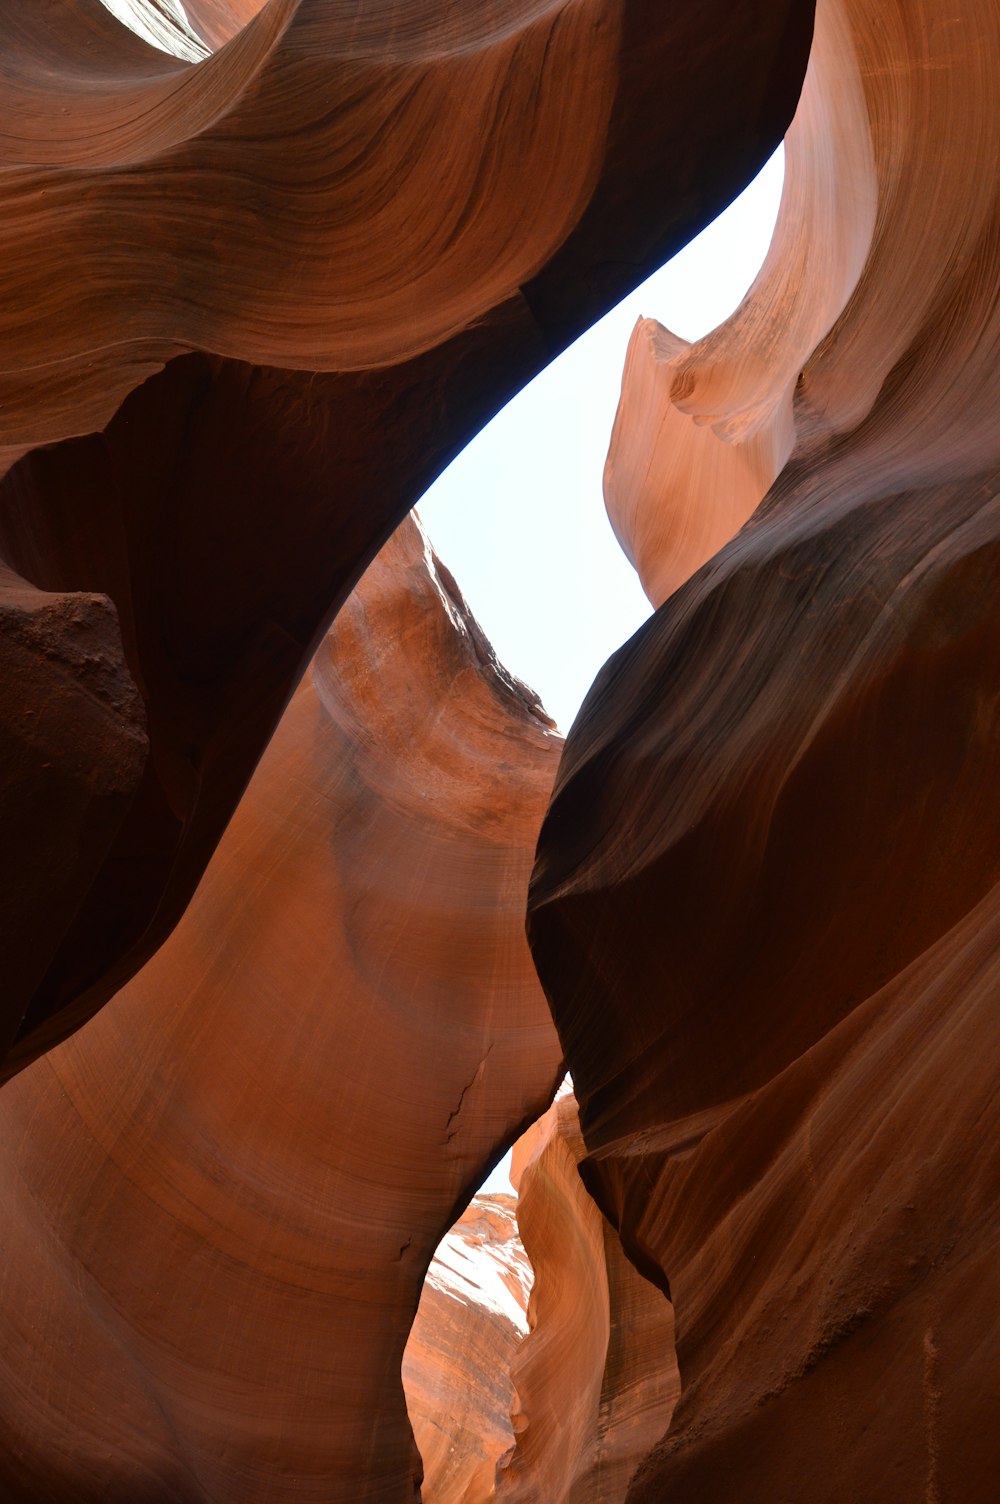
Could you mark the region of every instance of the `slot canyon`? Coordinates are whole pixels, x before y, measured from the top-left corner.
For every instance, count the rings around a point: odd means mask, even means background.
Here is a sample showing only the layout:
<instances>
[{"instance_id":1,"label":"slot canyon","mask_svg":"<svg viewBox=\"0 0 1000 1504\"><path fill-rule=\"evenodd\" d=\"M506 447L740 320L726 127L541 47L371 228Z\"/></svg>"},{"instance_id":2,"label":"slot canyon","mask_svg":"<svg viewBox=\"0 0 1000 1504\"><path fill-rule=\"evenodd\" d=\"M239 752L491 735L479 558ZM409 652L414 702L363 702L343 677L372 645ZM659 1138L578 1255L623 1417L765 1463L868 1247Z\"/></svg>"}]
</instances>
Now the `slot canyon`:
<instances>
[{"instance_id":1,"label":"slot canyon","mask_svg":"<svg viewBox=\"0 0 1000 1504\"><path fill-rule=\"evenodd\" d=\"M996 1504L997 1484L1000 993L1000 0L0 0L0 833L0 1504L947 1504ZM602 477L608 520L654 611L604 665L568 728L498 656L418 510L433 481L513 396L732 203L784 141L785 182L769 253L735 313L693 342L646 316L620 351L621 391ZM513 1145L512 1194L483 1184Z\"/></svg>"}]
</instances>

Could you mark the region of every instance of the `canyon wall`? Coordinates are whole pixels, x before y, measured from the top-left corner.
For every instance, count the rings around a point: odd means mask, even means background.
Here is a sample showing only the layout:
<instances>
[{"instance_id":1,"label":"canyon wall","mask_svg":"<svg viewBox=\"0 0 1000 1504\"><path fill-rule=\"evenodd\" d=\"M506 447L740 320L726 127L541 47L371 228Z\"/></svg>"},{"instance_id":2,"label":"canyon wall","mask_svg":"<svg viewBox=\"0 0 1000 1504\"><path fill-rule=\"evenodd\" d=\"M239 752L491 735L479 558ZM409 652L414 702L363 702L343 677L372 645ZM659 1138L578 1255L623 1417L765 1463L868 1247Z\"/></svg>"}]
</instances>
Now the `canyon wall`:
<instances>
[{"instance_id":1,"label":"canyon wall","mask_svg":"<svg viewBox=\"0 0 1000 1504\"><path fill-rule=\"evenodd\" d=\"M535 1276L528 1308L529 1334L514 1356L511 1374L515 1395L513 1422L516 1444L497 1469L496 1504L527 1504L543 1498L551 1504L622 1504L632 1475L649 1450L666 1432L678 1395L672 1308L660 1290L643 1278L624 1256L620 1240L586 1191L577 1168L585 1152L574 1097L563 1090L546 1114L515 1145L512 1178L518 1188L518 1224Z\"/></svg>"},{"instance_id":2,"label":"canyon wall","mask_svg":"<svg viewBox=\"0 0 1000 1504\"><path fill-rule=\"evenodd\" d=\"M153 50L94 0L0 1L0 280L0 896L4 918L0 1128L0 1498L13 1504L403 1504L421 1475L399 1379L405 1344L431 1254L503 1148L544 1109L566 1064L580 1105L558 1100L518 1153L522 1230L537 1273L521 1342L525 1272L504 1215L474 1211L431 1284L411 1361L431 1504L660 1504L993 1502L996 1494L997 1156L1000 666L1000 212L1000 10L995 0L820 0L772 252L734 318L692 346L649 319L632 336L604 482L611 521L658 611L598 676L564 752L536 699L503 670L415 523L392 530L447 461L520 385L735 195L785 132L806 68L814 8L797 0L664 7L645 0L505 0L458 8L417 0L198 0L140 6L175 56ZM501 1285L460 1365L453 1358L463 1250L479 1240ZM538 826L528 924L539 987L521 928Z\"/></svg>"},{"instance_id":3,"label":"canyon wall","mask_svg":"<svg viewBox=\"0 0 1000 1504\"><path fill-rule=\"evenodd\" d=\"M533 1275L519 1232L516 1196L485 1191L476 1197L436 1250L423 1287L417 1314L404 1352L402 1376L408 1411L423 1465L422 1504L486 1504L494 1499L494 1480L497 1463L513 1445L511 1368L519 1345L527 1332L527 1306Z\"/></svg>"},{"instance_id":4,"label":"canyon wall","mask_svg":"<svg viewBox=\"0 0 1000 1504\"><path fill-rule=\"evenodd\" d=\"M441 469L518 388L722 208L771 154L794 111L811 39L812 5L805 0L713 0L694 9L635 0L500 0L461 6L430 0L192 0L184 27L166 0L131 5L181 57L153 49L96 0L0 1L0 470L0 663L11 666L0 691L4 761L0 897L10 915L0 1030L1 1075L9 1077L77 1029L153 955L181 916L307 662L367 563Z\"/></svg>"},{"instance_id":5,"label":"canyon wall","mask_svg":"<svg viewBox=\"0 0 1000 1504\"><path fill-rule=\"evenodd\" d=\"M562 745L534 696L498 665L463 599L412 520L386 546L319 649L182 923L151 964L82 1030L0 1091L0 1499L14 1503L201 1504L412 1500L419 1473L399 1376L404 1347L432 1252L504 1148L545 1108L562 1073L558 1043L527 949L522 923L534 843Z\"/></svg>"},{"instance_id":6,"label":"canyon wall","mask_svg":"<svg viewBox=\"0 0 1000 1504\"><path fill-rule=\"evenodd\" d=\"M659 610L601 672L570 735L541 839L530 904L531 941L576 1086L587 1153L582 1173L636 1262L675 1302L682 1394L668 1435L639 1470L628 1504L765 1499L986 1504L995 1497L998 1188L995 1006L1000 847L997 588L1000 583L998 116L993 80L1000 62L1000 10L987 0L821 0L802 114L790 134L785 199L770 259L734 320L689 350L650 323L635 333L608 468L608 506Z\"/></svg>"}]
</instances>

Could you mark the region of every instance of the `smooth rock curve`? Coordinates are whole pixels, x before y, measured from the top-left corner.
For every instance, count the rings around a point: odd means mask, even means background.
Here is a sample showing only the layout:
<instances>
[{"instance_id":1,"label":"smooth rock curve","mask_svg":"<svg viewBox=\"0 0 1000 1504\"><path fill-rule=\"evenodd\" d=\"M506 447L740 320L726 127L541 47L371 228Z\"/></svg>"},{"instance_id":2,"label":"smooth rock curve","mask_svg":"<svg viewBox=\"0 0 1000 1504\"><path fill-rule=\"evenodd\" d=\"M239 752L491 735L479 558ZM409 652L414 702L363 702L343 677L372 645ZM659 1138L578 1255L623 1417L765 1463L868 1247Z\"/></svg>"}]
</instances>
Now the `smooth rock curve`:
<instances>
[{"instance_id":1,"label":"smooth rock curve","mask_svg":"<svg viewBox=\"0 0 1000 1504\"><path fill-rule=\"evenodd\" d=\"M628 1504L730 1504L749 1498L987 1503L996 1493L996 1319L995 1012L989 1010L1000 862L997 588L1000 584L999 242L996 174L982 170L1000 148L993 76L1000 63L1000 13L991 2L821 0L809 121L830 120L829 147L872 169L858 181L860 214L837 213L842 240L823 244L824 204L840 192L839 169L822 189L823 154L810 163L790 151L787 196L819 218L780 224L775 256L717 347L737 361L716 374L696 347L659 386L674 406L624 415L617 437L683 426L682 405L718 419L715 440L689 439L681 488L643 494L633 491L637 559L661 608L601 673L572 731L541 840L531 899L531 940L575 1081L589 1156L582 1171L634 1259L676 1302L682 1394L669 1434L633 1483ZM752 435L768 407L781 434L774 485L734 538L692 575L674 505L722 515L715 491L739 460L713 460L729 436Z\"/></svg>"},{"instance_id":2,"label":"smooth rock curve","mask_svg":"<svg viewBox=\"0 0 1000 1504\"><path fill-rule=\"evenodd\" d=\"M561 1072L559 1047L522 932L533 844L562 744L532 694L503 671L416 523L409 520L384 549L318 652L189 910L167 947L87 1027L0 1092L0 1497L15 1504L251 1504L412 1501L419 1473L399 1378L404 1346L432 1252L501 1152L548 1103Z\"/></svg>"},{"instance_id":3,"label":"smooth rock curve","mask_svg":"<svg viewBox=\"0 0 1000 1504\"><path fill-rule=\"evenodd\" d=\"M438 1246L425 1280L416 1317L404 1353L402 1375L407 1407L423 1466L422 1504L486 1504L494 1499L494 1476L498 1460L513 1446L511 1369L517 1349L527 1332L527 1306L533 1275L519 1232L516 1196L481 1192Z\"/></svg>"},{"instance_id":4,"label":"smooth rock curve","mask_svg":"<svg viewBox=\"0 0 1000 1504\"><path fill-rule=\"evenodd\" d=\"M106 595L118 612L125 664L145 707L150 748L138 788L114 829L104 808L104 860L41 818L49 781L40 757L27 792L42 825L38 838L67 870L73 910L55 923L42 898L7 940L14 986L3 997L6 1076L78 1028L155 951L179 918L311 653L366 564L423 490L478 428L549 359L719 211L765 161L793 114L813 25L808 0L716 0L693 9L634 0L507 0L443 7L434 0L267 0L203 0L189 8L192 29L217 51L187 62L146 45L95 0L1 1L0 118L0 449L14 470L0 491L0 559L38 591Z\"/></svg>"}]
</instances>

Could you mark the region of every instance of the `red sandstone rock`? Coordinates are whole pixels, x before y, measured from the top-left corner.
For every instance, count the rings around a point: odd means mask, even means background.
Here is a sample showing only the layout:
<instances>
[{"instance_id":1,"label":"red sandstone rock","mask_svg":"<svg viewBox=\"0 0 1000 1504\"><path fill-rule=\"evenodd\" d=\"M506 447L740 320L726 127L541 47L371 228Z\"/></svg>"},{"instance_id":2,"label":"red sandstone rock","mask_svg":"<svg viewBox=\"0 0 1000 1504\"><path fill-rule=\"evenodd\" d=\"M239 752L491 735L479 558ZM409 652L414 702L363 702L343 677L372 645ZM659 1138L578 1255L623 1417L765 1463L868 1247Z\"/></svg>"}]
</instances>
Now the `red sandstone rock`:
<instances>
[{"instance_id":1,"label":"red sandstone rock","mask_svg":"<svg viewBox=\"0 0 1000 1504\"><path fill-rule=\"evenodd\" d=\"M515 1358L512 1376L515 1392L514 1427L516 1447L497 1472L497 1499L505 1504L540 1498L564 1504L578 1466L586 1461L594 1439L609 1332L609 1314L601 1213L584 1189L575 1165L583 1148L574 1142L575 1104L563 1096L518 1143L512 1178L519 1191L518 1220L525 1246L537 1275L527 1310L532 1337Z\"/></svg>"},{"instance_id":2,"label":"red sandstone rock","mask_svg":"<svg viewBox=\"0 0 1000 1504\"><path fill-rule=\"evenodd\" d=\"M584 1150L573 1095L562 1095L515 1147L513 1177L519 1188L518 1223L536 1274L528 1309L530 1334L513 1358L515 1448L497 1470L496 1504L528 1504L541 1498L552 1504L621 1504L633 1471L666 1429L678 1394L671 1305L626 1261L618 1238L584 1188L577 1167Z\"/></svg>"},{"instance_id":3,"label":"red sandstone rock","mask_svg":"<svg viewBox=\"0 0 1000 1504\"><path fill-rule=\"evenodd\" d=\"M513 1446L511 1368L517 1348L527 1331L526 1309L533 1275L518 1230L516 1197L488 1192L478 1196L437 1248L425 1281L416 1317L404 1353L402 1373L407 1407L424 1470L422 1504L485 1504L494 1498L494 1475L498 1459Z\"/></svg>"},{"instance_id":4,"label":"red sandstone rock","mask_svg":"<svg viewBox=\"0 0 1000 1504\"><path fill-rule=\"evenodd\" d=\"M580 1097L586 1178L634 1257L675 1299L682 1394L669 1433L636 1477L628 1504L736 1504L736 1500L989 1504L997 1490L997 1243L996 926L1000 918L996 597L1000 581L1000 484L997 181L1000 123L991 80L1000 60L1000 13L984 2L822 0L803 132L812 156L790 151L787 198L805 218L783 213L775 255L732 325L666 371L643 369L645 329L637 333L612 460L610 493L654 599L691 575L603 671L573 729L540 843L529 931ZM706 549L737 527L754 487L734 507L712 489L737 476L758 439L781 473L740 533L694 575ZM715 433L687 437L668 477L666 435L683 433L686 407ZM820 180L846 146L861 175ZM667 490L636 487L646 453ZM633 412L632 396L646 391L663 405Z\"/></svg>"},{"instance_id":5,"label":"red sandstone rock","mask_svg":"<svg viewBox=\"0 0 1000 1504\"><path fill-rule=\"evenodd\" d=\"M444 7L426 0L331 6L323 0L272 0L266 5L205 0L191 9L195 29L227 44L198 64L147 47L94 0L62 0L39 11L4 0L5 86L0 113L5 295L0 335L6 355L0 443L32 445L103 427L129 391L180 351L195 349L285 369L353 371L395 365L446 342L511 298L525 297L538 324L579 326L721 202L761 152L757 142L721 144L723 123L776 134L798 91L812 8L748 0L726 7L725 47L713 45L711 12L692 18L604 0L509 0L503 5ZM55 222L66 237L67 255L56 271L38 251L41 235ZM683 164L674 156L678 130L692 106L701 129L689 127ZM677 60L695 39L703 44L700 68ZM709 113L698 100L698 85L711 82L718 94ZM661 106L655 119L645 113L654 90ZM585 267L595 286L573 285ZM633 266L600 264L610 253Z\"/></svg>"},{"instance_id":6,"label":"red sandstone rock","mask_svg":"<svg viewBox=\"0 0 1000 1504\"><path fill-rule=\"evenodd\" d=\"M96 778L94 810L45 820L46 755L24 773L3 822L37 809L40 847L67 876L60 896L25 898L7 942L3 1073L10 1075L80 1026L157 949L184 909L310 654L376 548L454 453L508 397L591 321L714 215L756 171L787 126L804 69L813 9L805 0L718 0L696 7L648 5L644 0L516 0L454 7L427 0L268 0L199 0L187 7L193 31L220 50L198 64L153 51L94 0L0 1L0 282L0 449L14 468L0 492L0 558L39 591L109 597L119 616L122 658L146 709L150 751L125 814L99 791L118 784L115 771ZM0 848L5 887L17 884L25 858L18 842ZM85 734L68 699L60 736L66 748ZM75 831L89 817L100 834L81 844Z\"/></svg>"},{"instance_id":7,"label":"red sandstone rock","mask_svg":"<svg viewBox=\"0 0 1000 1504\"><path fill-rule=\"evenodd\" d=\"M84 1504L101 1499L201 1504L411 1500L417 1468L399 1376L404 1345L431 1253L503 1147L546 1106L560 1072L560 1051L522 934L531 853L561 745L533 696L500 668L446 572L411 521L388 544L319 650L182 924L154 961L83 1030L0 1091L0 1497L21 1504Z\"/></svg>"}]
</instances>

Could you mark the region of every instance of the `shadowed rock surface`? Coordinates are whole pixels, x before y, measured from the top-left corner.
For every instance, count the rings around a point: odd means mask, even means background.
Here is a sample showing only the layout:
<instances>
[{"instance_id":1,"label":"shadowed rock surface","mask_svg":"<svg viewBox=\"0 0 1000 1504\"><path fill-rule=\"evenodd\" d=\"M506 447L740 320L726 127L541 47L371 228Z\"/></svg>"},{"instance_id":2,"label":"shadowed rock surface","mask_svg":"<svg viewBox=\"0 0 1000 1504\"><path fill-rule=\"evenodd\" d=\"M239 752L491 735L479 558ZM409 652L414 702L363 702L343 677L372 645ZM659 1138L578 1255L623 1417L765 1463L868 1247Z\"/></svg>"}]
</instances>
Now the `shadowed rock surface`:
<instances>
[{"instance_id":1,"label":"shadowed rock surface","mask_svg":"<svg viewBox=\"0 0 1000 1504\"><path fill-rule=\"evenodd\" d=\"M639 1471L628 1504L734 1504L745 1499L986 1504L996 1496L998 1162L996 993L1000 850L997 588L1000 584L1000 337L997 179L1000 13L992 2L822 0L803 113L790 138L786 195L773 254L734 320L685 354L666 333L641 325L634 340L609 467L609 504L660 609L600 674L569 739L539 849L531 901L530 937L575 1082L589 1155L582 1172L640 1267L673 1295L682 1391L669 1434Z\"/></svg>"},{"instance_id":2,"label":"shadowed rock surface","mask_svg":"<svg viewBox=\"0 0 1000 1504\"><path fill-rule=\"evenodd\" d=\"M0 1L0 291L0 450L13 469L0 490L0 559L17 575L4 588L81 596L122 634L108 659L114 693L95 709L84 669L60 706L64 747L103 717L99 752L114 764L88 784L67 769L54 721L31 753L3 821L35 809L39 847L61 874L58 896L25 886L10 934L0 1040L8 1076L73 1032L156 951L183 911L309 656L368 561L433 478L486 420L551 357L717 213L756 172L788 126L805 66L813 13L807 0L720 0L693 8L641 0L511 0L444 6L433 0L267 0L202 0L187 7L186 59L152 49L94 0ZM177 5L138 6L168 42L177 31ZM3 888L16 887L24 856L20 840L2 848ZM0 720L20 725L22 694L3 687ZM31 692L54 713L46 665ZM143 756L136 695L144 704L149 751ZM47 812L53 767L66 784Z\"/></svg>"},{"instance_id":3,"label":"shadowed rock surface","mask_svg":"<svg viewBox=\"0 0 1000 1504\"><path fill-rule=\"evenodd\" d=\"M399 1375L404 1346L432 1251L502 1151L547 1105L561 1072L559 1046L522 932L533 845L562 745L532 694L503 671L417 525L409 520L382 552L315 656L181 926L151 964L90 1024L0 1091L0 1498L13 1504L144 1504L410 1501L419 1475Z\"/></svg>"}]
</instances>

